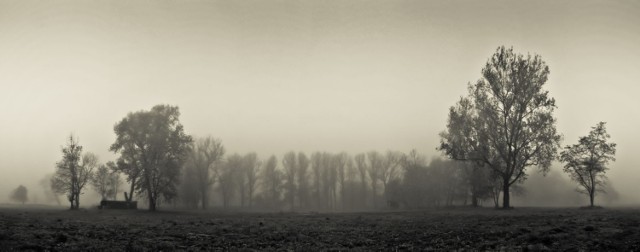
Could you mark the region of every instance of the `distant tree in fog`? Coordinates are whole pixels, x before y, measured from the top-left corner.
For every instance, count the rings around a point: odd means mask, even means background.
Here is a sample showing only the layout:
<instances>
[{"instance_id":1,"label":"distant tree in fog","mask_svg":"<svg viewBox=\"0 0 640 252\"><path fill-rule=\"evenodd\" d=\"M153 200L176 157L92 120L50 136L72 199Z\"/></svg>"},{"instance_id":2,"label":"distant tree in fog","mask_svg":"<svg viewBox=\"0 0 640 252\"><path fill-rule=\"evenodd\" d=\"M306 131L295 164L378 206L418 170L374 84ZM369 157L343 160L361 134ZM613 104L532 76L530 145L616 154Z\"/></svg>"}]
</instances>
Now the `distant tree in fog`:
<instances>
[{"instance_id":1,"label":"distant tree in fog","mask_svg":"<svg viewBox=\"0 0 640 252\"><path fill-rule=\"evenodd\" d=\"M289 203L292 212L294 211L296 191L296 176L298 169L298 164L295 152L292 151L285 154L282 160L283 170L284 168L285 182L285 196Z\"/></svg>"},{"instance_id":2,"label":"distant tree in fog","mask_svg":"<svg viewBox=\"0 0 640 252\"><path fill-rule=\"evenodd\" d=\"M66 146L62 148L63 157L61 161L57 162L55 173L51 180L52 187L56 193L62 194L66 194L70 204L70 209L74 210L79 208L79 198L85 185L90 181L93 175L93 171L98 165L98 157L91 153L82 154L82 146L79 145L77 140L71 134Z\"/></svg>"},{"instance_id":3,"label":"distant tree in fog","mask_svg":"<svg viewBox=\"0 0 640 252\"><path fill-rule=\"evenodd\" d=\"M278 162L276 156L272 155L267 161L264 166L262 170L262 178L263 198L267 206L268 207L273 209L279 207L280 199L282 184L283 173L277 168Z\"/></svg>"},{"instance_id":4,"label":"distant tree in fog","mask_svg":"<svg viewBox=\"0 0 640 252\"><path fill-rule=\"evenodd\" d=\"M185 164L185 172L189 173L189 175L183 177L191 179L184 182L192 183L193 189L203 210L208 207L209 193L214 182L216 171L214 171L215 167L220 161L225 153L225 149L220 140L209 137L203 138L197 139L193 147L189 153L188 158Z\"/></svg>"},{"instance_id":5,"label":"distant tree in fog","mask_svg":"<svg viewBox=\"0 0 640 252\"><path fill-rule=\"evenodd\" d=\"M556 120L553 116L553 112L556 107L555 101L543 87L549 73L549 68L540 56L523 55L514 53L512 49L501 46L488 61L482 71L482 77L475 85L469 85L468 97L461 98L456 105L450 108L447 129L441 133L441 143L439 149L452 159L482 162L488 168L493 170L502 180L503 208L510 208L510 188L514 183L521 182L526 178L526 168L532 166L538 167L544 173L548 171L560 145L561 136L556 131Z\"/></svg>"},{"instance_id":6,"label":"distant tree in fog","mask_svg":"<svg viewBox=\"0 0 640 252\"><path fill-rule=\"evenodd\" d=\"M19 202L23 204L28 201L28 191L26 187L22 185L20 185L15 189L14 189L11 195L10 199L16 202Z\"/></svg>"},{"instance_id":7,"label":"distant tree in fog","mask_svg":"<svg viewBox=\"0 0 640 252\"><path fill-rule=\"evenodd\" d=\"M39 182L39 184L42 188L47 202L55 201L57 205L61 205L61 203L59 199L59 194L55 191L51 182L54 175L55 174L46 174Z\"/></svg>"},{"instance_id":8,"label":"distant tree in fog","mask_svg":"<svg viewBox=\"0 0 640 252\"><path fill-rule=\"evenodd\" d=\"M403 156L402 152L387 151L386 155L385 155L383 164L380 171L380 179L382 183L383 187L383 193L385 196L385 200L389 200L387 197L387 189L388 183L397 178L398 169L401 163Z\"/></svg>"},{"instance_id":9,"label":"distant tree in fog","mask_svg":"<svg viewBox=\"0 0 640 252\"><path fill-rule=\"evenodd\" d=\"M604 192L604 186L606 179L607 164L611 161L615 161L616 144L608 141L610 137L606 130L605 122L600 122L591 130L587 136L580 137L578 144L566 146L560 155L560 160L565 163L564 171L570 175L571 179L577 182L581 187L579 191L588 195L590 200L590 206L594 207L594 199L597 192Z\"/></svg>"},{"instance_id":10,"label":"distant tree in fog","mask_svg":"<svg viewBox=\"0 0 640 252\"><path fill-rule=\"evenodd\" d=\"M346 183L346 173L347 165L350 160L349 156L346 152L342 152L334 155L334 164L336 168L337 180L337 184L339 185L340 189L341 208L344 209L346 204L345 200L346 196L346 189L345 191Z\"/></svg>"},{"instance_id":11,"label":"distant tree in fog","mask_svg":"<svg viewBox=\"0 0 640 252\"><path fill-rule=\"evenodd\" d=\"M111 172L107 165L100 165L95 172L91 180L91 183L97 193L101 195L102 200L107 200L110 196L114 194L113 190L114 188L112 185L113 181Z\"/></svg>"},{"instance_id":12,"label":"distant tree in fog","mask_svg":"<svg viewBox=\"0 0 640 252\"><path fill-rule=\"evenodd\" d=\"M189 152L192 140L191 136L185 134L183 127L179 120L180 113L178 106L156 105L149 111L141 111L130 113L113 127L116 134L116 141L111 145L110 150L121 155L118 160L118 168L126 174L131 185L139 193L146 193L150 212L154 211L162 198L168 201L175 197L177 193L177 185L179 181L181 168ZM126 200L132 200L133 189Z\"/></svg>"},{"instance_id":13,"label":"distant tree in fog","mask_svg":"<svg viewBox=\"0 0 640 252\"><path fill-rule=\"evenodd\" d=\"M355 165L357 169L360 183L360 192L361 190L360 202L359 202L361 206L362 207L366 206L367 192L367 175L368 167L366 161L366 155L363 153L354 156Z\"/></svg>"},{"instance_id":14,"label":"distant tree in fog","mask_svg":"<svg viewBox=\"0 0 640 252\"><path fill-rule=\"evenodd\" d=\"M376 203L378 194L378 180L381 180L381 171L384 165L385 160L382 155L381 155L376 151L372 151L367 153L367 157L369 161L368 172L371 184L372 192L372 196L373 208L377 207Z\"/></svg>"},{"instance_id":15,"label":"distant tree in fog","mask_svg":"<svg viewBox=\"0 0 640 252\"><path fill-rule=\"evenodd\" d=\"M225 209L229 207L231 202L235 197L237 192L240 194L242 207L244 203L245 190L244 183L244 177L242 173L243 161L244 161L242 156L238 154L234 154L227 157L226 161L220 168L218 178L218 190L221 194L223 202L223 206Z\"/></svg>"},{"instance_id":16,"label":"distant tree in fog","mask_svg":"<svg viewBox=\"0 0 640 252\"><path fill-rule=\"evenodd\" d=\"M247 189L248 203L249 207L253 207L253 200L256 189L256 186L258 178L258 173L261 165L261 161L258 158L257 154L254 152L246 154L243 158L243 176L245 176Z\"/></svg>"},{"instance_id":17,"label":"distant tree in fog","mask_svg":"<svg viewBox=\"0 0 640 252\"><path fill-rule=\"evenodd\" d=\"M310 189L309 182L309 173L310 159L302 152L298 152L298 158L297 185L298 186L297 191L297 196L299 200L299 205L304 208L308 208L310 203L309 200L309 193Z\"/></svg>"}]
</instances>

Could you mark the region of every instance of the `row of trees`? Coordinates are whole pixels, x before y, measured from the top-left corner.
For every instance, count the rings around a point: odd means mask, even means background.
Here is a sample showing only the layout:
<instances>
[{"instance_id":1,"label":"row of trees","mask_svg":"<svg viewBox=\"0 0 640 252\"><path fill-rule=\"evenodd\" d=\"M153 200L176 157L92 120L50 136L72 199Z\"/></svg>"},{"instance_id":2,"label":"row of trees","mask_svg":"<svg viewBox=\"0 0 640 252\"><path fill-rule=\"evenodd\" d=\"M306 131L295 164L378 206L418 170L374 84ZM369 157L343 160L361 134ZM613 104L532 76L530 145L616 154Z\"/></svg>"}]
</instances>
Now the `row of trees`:
<instances>
[{"instance_id":1,"label":"row of trees","mask_svg":"<svg viewBox=\"0 0 640 252\"><path fill-rule=\"evenodd\" d=\"M440 134L441 143L438 149L451 159L468 162L486 169L501 181L504 208L510 208L510 189L527 178L527 167L538 167L542 173L547 174L553 161L557 159L562 137L556 130L556 119L553 115L556 105L555 101L543 87L548 78L549 68L539 55L531 56L514 53L513 49L501 46L487 62L482 71L482 78L475 83L468 85L468 95L462 98L450 109L446 130ZM577 145L567 146L561 154L559 160L566 163L565 170L584 190L589 195L592 207L595 194L605 181L606 164L614 159L616 144L607 142L610 137L606 132L605 123L601 121L588 136L582 137Z\"/></svg>"},{"instance_id":2,"label":"row of trees","mask_svg":"<svg viewBox=\"0 0 640 252\"><path fill-rule=\"evenodd\" d=\"M400 201L406 205L448 205L461 198L464 202L470 197L472 205L477 205L481 199L492 198L497 206L501 194L503 208L510 208L511 190L527 179L527 167L538 167L543 174L547 173L553 161L558 159L566 164L565 169L590 197L592 206L595 194L603 187L607 163L614 160L616 144L609 142L604 123L599 123L589 135L581 138L578 144L566 147L558 156L562 136L556 131L555 101L543 87L548 78L549 68L540 56L515 54L512 48L500 47L482 69L482 78L475 83L468 85L468 95L462 98L450 109L446 130L440 134L441 142L438 149L453 161L434 160L427 166L415 152L407 155L396 152L379 153L374 151L350 156L345 153L332 153L316 152L308 156L304 153L289 152L284 155L279 163L274 155L262 163L254 152L244 155L234 154L224 158L225 150L220 141L209 137L194 142L180 123L178 106L156 105L151 110L130 113L115 125L116 140L109 149L119 155L117 161L99 169L94 179L93 170L98 166L96 156L89 153L81 155L82 149L72 137L63 149L63 158L57 165L57 171L51 183L57 191L67 193L72 209L78 207L81 190L92 177L103 197L117 191L113 186L111 175L115 172L125 176L130 187L124 198L130 202L136 195L147 200L151 212L162 202L183 203L188 206L206 208L214 188L218 192L223 206L227 207L237 202L241 207L258 205L272 207L286 205L291 208L340 209L364 207L368 198L373 208L378 207L381 201L395 204Z\"/></svg>"}]
</instances>

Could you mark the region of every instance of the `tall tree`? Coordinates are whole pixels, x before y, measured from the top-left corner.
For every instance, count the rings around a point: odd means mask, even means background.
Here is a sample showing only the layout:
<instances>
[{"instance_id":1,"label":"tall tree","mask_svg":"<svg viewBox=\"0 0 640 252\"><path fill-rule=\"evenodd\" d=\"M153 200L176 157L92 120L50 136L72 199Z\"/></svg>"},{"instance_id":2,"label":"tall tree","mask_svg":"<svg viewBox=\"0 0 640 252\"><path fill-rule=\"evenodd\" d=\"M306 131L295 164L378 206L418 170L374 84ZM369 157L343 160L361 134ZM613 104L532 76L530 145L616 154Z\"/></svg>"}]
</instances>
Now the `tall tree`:
<instances>
[{"instance_id":1,"label":"tall tree","mask_svg":"<svg viewBox=\"0 0 640 252\"><path fill-rule=\"evenodd\" d=\"M581 188L579 191L588 195L590 200L590 206L594 207L594 199L597 192L604 192L604 187L606 179L607 164L611 161L615 161L616 143L608 142L610 136L607 132L605 122L600 122L591 130L587 136L580 137L578 144L570 145L566 146L560 155L560 160L565 163L564 171L570 175L571 179L577 182Z\"/></svg>"},{"instance_id":2,"label":"tall tree","mask_svg":"<svg viewBox=\"0 0 640 252\"><path fill-rule=\"evenodd\" d=\"M130 182L137 192L146 194L150 211L155 211L160 199L171 200L177 193L176 185L179 181L180 169L187 156L192 140L190 136L185 134L183 127L179 120L180 113L178 106L156 105L149 111L141 111L130 113L113 127L116 135L116 140L111 146L110 150L116 153L121 153L118 162L118 167L127 175ZM133 191L127 197L131 200Z\"/></svg>"},{"instance_id":3,"label":"tall tree","mask_svg":"<svg viewBox=\"0 0 640 252\"><path fill-rule=\"evenodd\" d=\"M562 138L556 131L556 120L553 116L555 101L543 87L549 73L549 68L540 56L523 55L514 53L512 48L499 47L496 52L488 61L482 71L482 78L473 85L469 85L469 96L461 99L455 106L451 107L446 130L440 134L441 142L439 149L452 159L473 161L483 163L502 179L503 201L503 208L510 208L510 188L514 183L526 180L526 167L537 166L544 174L548 171L551 163L555 158Z\"/></svg>"},{"instance_id":4,"label":"tall tree","mask_svg":"<svg viewBox=\"0 0 640 252\"><path fill-rule=\"evenodd\" d=\"M208 204L209 194L208 194L215 179L213 175L215 175L215 167L220 161L225 153L225 149L220 140L211 137L207 137L196 140L194 148L191 150L186 166L191 169L195 184L194 188L198 196L202 209L206 209Z\"/></svg>"},{"instance_id":5,"label":"tall tree","mask_svg":"<svg viewBox=\"0 0 640 252\"><path fill-rule=\"evenodd\" d=\"M376 151L372 151L367 153L367 157L369 161L368 172L370 178L372 190L372 197L373 207L376 208L377 206L378 184L378 182L381 178L381 169L385 162L383 156Z\"/></svg>"},{"instance_id":6,"label":"tall tree","mask_svg":"<svg viewBox=\"0 0 640 252\"><path fill-rule=\"evenodd\" d=\"M286 196L289 202L292 211L294 211L296 191L296 176L298 169L298 164L295 152L292 151L285 154L282 160L282 164L284 169L286 188Z\"/></svg>"},{"instance_id":7,"label":"tall tree","mask_svg":"<svg viewBox=\"0 0 640 252\"><path fill-rule=\"evenodd\" d=\"M346 203L345 199L346 197L346 192L345 188L346 182L346 174L347 164L350 160L350 158L346 152L342 152L334 155L333 164L334 164L337 177L336 178L337 183L340 187L340 196L341 208L344 210ZM335 195L334 198L335 200Z\"/></svg>"},{"instance_id":8,"label":"tall tree","mask_svg":"<svg viewBox=\"0 0 640 252\"><path fill-rule=\"evenodd\" d=\"M221 166L218 177L218 189L221 193L223 201L223 207L227 209L234 198L237 190L240 194L242 207L244 203L244 175L243 177L241 171L243 164L243 158L238 154L233 154L226 158L226 162Z\"/></svg>"},{"instance_id":9,"label":"tall tree","mask_svg":"<svg viewBox=\"0 0 640 252\"><path fill-rule=\"evenodd\" d=\"M299 152L297 160L298 161L297 182L298 187L297 190L297 194L299 201L299 205L302 207L309 207L309 180L308 182L309 176L308 172L310 163L309 159L303 152Z\"/></svg>"},{"instance_id":10,"label":"tall tree","mask_svg":"<svg viewBox=\"0 0 640 252\"><path fill-rule=\"evenodd\" d=\"M268 206L272 208L276 208L279 204L280 198L280 191L282 187L282 173L277 167L278 162L276 157L273 154L267 161L264 166L262 178L263 178L262 183L263 189Z\"/></svg>"},{"instance_id":11,"label":"tall tree","mask_svg":"<svg viewBox=\"0 0 640 252\"><path fill-rule=\"evenodd\" d=\"M253 207L253 197L255 193L258 176L259 169L261 165L261 161L258 158L257 154L254 152L244 155L244 162L243 175L246 179L247 190L248 196L248 203L249 207Z\"/></svg>"},{"instance_id":12,"label":"tall tree","mask_svg":"<svg viewBox=\"0 0 640 252\"><path fill-rule=\"evenodd\" d=\"M368 167L366 161L366 157L364 153L360 153L362 154L358 154L354 157L355 163L357 168L360 181L361 188L360 189L362 194L360 198L361 202L360 203L362 207L366 206L367 192L367 175Z\"/></svg>"},{"instance_id":13,"label":"tall tree","mask_svg":"<svg viewBox=\"0 0 640 252\"><path fill-rule=\"evenodd\" d=\"M28 201L28 191L26 187L22 185L20 185L15 189L14 189L11 195L11 200L22 203L23 204Z\"/></svg>"},{"instance_id":14,"label":"tall tree","mask_svg":"<svg viewBox=\"0 0 640 252\"><path fill-rule=\"evenodd\" d=\"M56 171L51 180L52 189L60 194L66 194L70 204L70 209L74 210L79 208L79 198L85 185L89 182L93 174L93 170L97 165L97 157L91 153L82 154L82 146L79 145L77 139L71 134L66 146L62 148L63 158L56 165Z\"/></svg>"}]
</instances>

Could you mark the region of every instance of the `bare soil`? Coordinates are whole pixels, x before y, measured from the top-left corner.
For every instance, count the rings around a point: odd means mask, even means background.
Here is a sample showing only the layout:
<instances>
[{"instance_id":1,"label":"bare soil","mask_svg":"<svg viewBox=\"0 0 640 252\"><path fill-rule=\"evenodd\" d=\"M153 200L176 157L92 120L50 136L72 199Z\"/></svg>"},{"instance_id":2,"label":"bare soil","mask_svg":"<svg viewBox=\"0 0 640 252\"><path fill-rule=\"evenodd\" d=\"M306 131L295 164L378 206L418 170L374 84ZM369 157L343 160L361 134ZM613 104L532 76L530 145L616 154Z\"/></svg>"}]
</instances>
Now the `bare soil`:
<instances>
[{"instance_id":1,"label":"bare soil","mask_svg":"<svg viewBox=\"0 0 640 252\"><path fill-rule=\"evenodd\" d=\"M0 209L0 247L4 250L43 250L58 251L81 250L127 250L131 251L188 250L282 250L305 251L327 250L384 251L442 250L561 251L623 251L640 250L640 209L618 209L518 208L511 210L477 209L463 208L397 212L353 213L256 213L190 212L161 211L153 214L143 210L82 210L74 211L54 209L5 209Z\"/></svg>"}]
</instances>

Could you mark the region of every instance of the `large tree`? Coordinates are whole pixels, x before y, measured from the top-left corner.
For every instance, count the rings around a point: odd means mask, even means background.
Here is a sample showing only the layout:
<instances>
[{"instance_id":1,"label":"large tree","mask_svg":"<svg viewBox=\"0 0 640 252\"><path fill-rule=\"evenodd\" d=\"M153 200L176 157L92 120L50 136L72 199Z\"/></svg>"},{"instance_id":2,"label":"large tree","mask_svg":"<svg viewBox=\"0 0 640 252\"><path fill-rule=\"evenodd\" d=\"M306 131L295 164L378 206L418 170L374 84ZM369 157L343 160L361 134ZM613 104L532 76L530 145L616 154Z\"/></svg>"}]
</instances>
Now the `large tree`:
<instances>
[{"instance_id":1,"label":"large tree","mask_svg":"<svg viewBox=\"0 0 640 252\"><path fill-rule=\"evenodd\" d=\"M61 161L57 162L55 174L51 179L51 185L53 190L57 193L62 194L66 194L70 204L70 209L74 210L79 208L79 199L83 188L91 179L93 175L93 170L98 164L97 156L91 153L82 154L82 146L79 145L77 139L72 135L71 135L66 146L62 148L63 157Z\"/></svg>"},{"instance_id":2,"label":"large tree","mask_svg":"<svg viewBox=\"0 0 640 252\"><path fill-rule=\"evenodd\" d=\"M594 199L597 192L604 192L604 187L606 179L607 164L611 161L615 161L616 144L608 141L610 137L606 130L605 122L600 122L591 130L587 136L580 137L578 144L570 145L566 146L560 155L560 160L565 163L564 171L570 175L571 179L577 182L581 187L579 191L588 195L590 200L590 206L594 207Z\"/></svg>"},{"instance_id":3,"label":"large tree","mask_svg":"<svg viewBox=\"0 0 640 252\"><path fill-rule=\"evenodd\" d=\"M488 61L482 71L482 78L469 87L469 94L450 109L447 128L441 135L441 143L439 149L452 159L461 160L468 160L481 163L496 173L502 181L503 199L503 208L510 208L510 186L526 179L526 167L536 166L545 174L555 158L562 137L556 131L556 120L553 115L556 106L555 101L543 87L547 80L549 68L539 55L531 56L514 53L512 48L499 47L496 52Z\"/></svg>"},{"instance_id":4,"label":"large tree","mask_svg":"<svg viewBox=\"0 0 640 252\"><path fill-rule=\"evenodd\" d=\"M258 178L258 174L261 164L262 164L255 152L246 154L243 158L243 176L245 176L247 189L248 202L249 208L253 207L253 203L254 195L256 190L256 186Z\"/></svg>"},{"instance_id":5,"label":"large tree","mask_svg":"<svg viewBox=\"0 0 640 252\"><path fill-rule=\"evenodd\" d=\"M111 146L110 150L121 154L117 165L128 177L129 181L138 193L145 193L150 211L155 211L160 199L171 200L176 194L176 187L179 180L180 168L188 153L192 138L184 133L183 127L179 120L179 110L178 106L156 105L149 111L141 111L130 113L113 127L117 137L115 142ZM127 199L131 200L133 191L132 190Z\"/></svg>"}]
</instances>

